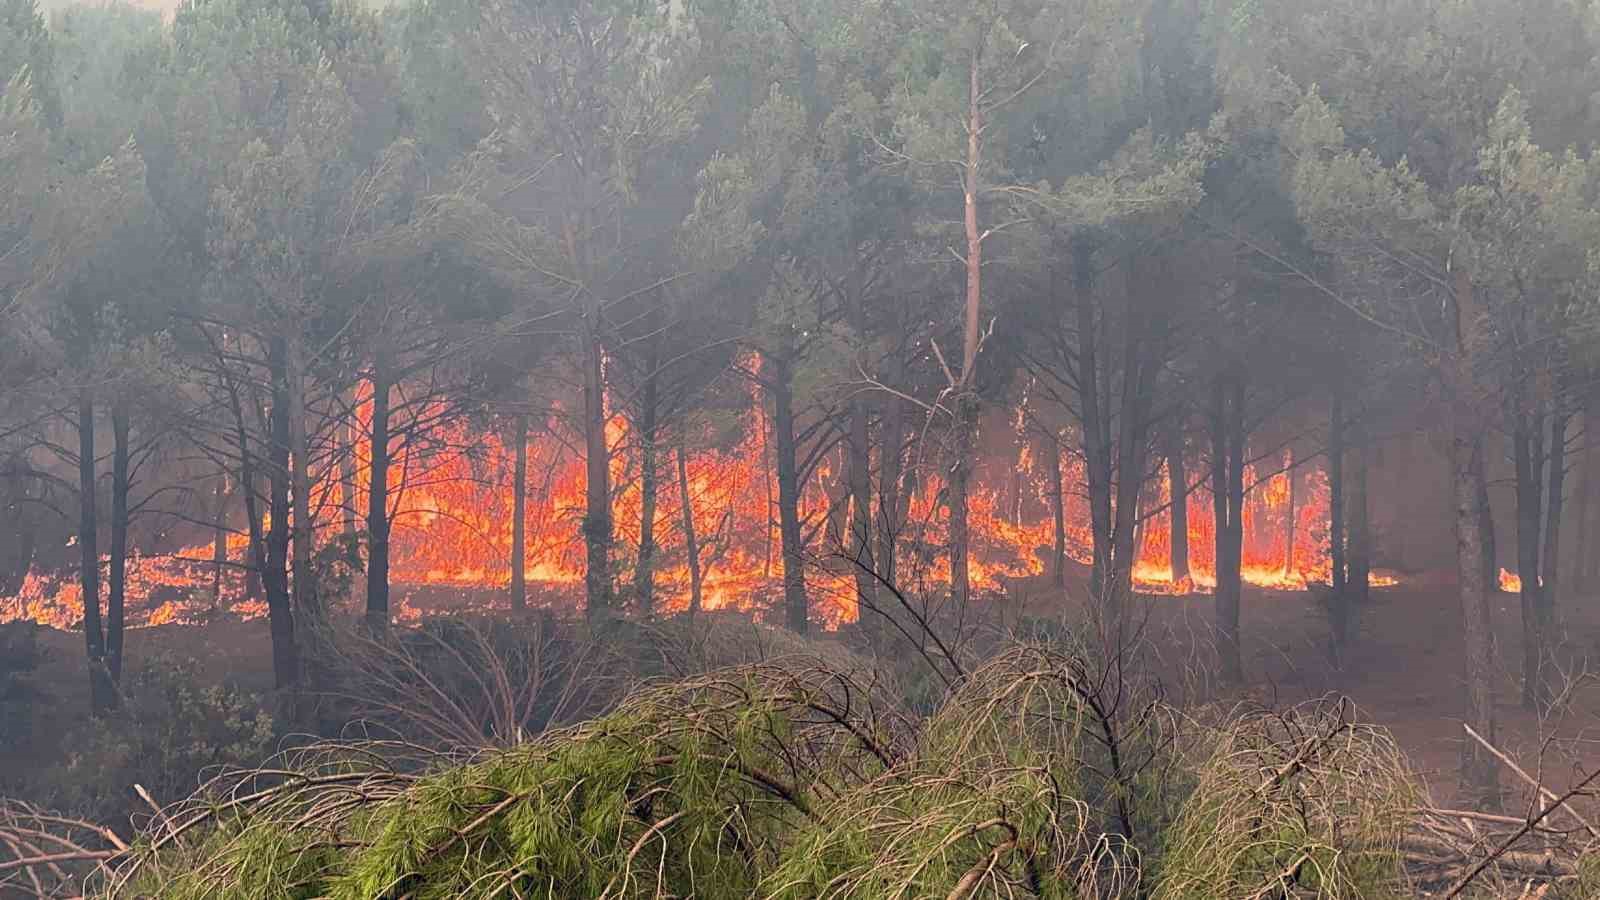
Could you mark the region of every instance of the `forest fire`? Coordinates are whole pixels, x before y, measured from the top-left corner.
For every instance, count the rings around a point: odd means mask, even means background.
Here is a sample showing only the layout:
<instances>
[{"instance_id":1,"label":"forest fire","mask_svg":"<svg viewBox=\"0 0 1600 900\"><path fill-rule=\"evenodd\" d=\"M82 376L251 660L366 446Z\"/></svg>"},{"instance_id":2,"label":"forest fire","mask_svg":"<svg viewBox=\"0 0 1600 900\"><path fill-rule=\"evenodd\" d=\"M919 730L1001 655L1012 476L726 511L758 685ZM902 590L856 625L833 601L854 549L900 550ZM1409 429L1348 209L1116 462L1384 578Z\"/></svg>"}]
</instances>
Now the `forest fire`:
<instances>
[{"instance_id":1,"label":"forest fire","mask_svg":"<svg viewBox=\"0 0 1600 900\"><path fill-rule=\"evenodd\" d=\"M513 450L501 432L457 423L435 428L426 441L412 440L391 453L391 580L398 588L395 614L406 619L419 614L406 605L407 587L451 587L489 607L510 582ZM659 608L673 612L687 607L690 581L680 481L686 488L699 550L704 607L756 610L768 607L781 589L782 561L764 406L754 403L733 446L689 450L678 474L676 447L658 454L655 587ZM1243 579L1262 589L1297 591L1328 579L1328 482L1320 468L1297 466L1286 456L1273 472L1245 475ZM583 461L557 412L531 429L528 454L525 576L533 603L575 606L585 573L580 524L584 502ZM1009 583L1048 574L1055 537L1042 461L1025 441L1012 457L988 461L1013 477L981 479L971 501L973 585L981 591L1003 591ZM129 624L134 627L193 621L224 611L240 617L261 616L266 608L245 578L246 539L230 531L225 542L227 564L217 567L211 540L167 554L131 557L128 578ZM1215 586L1211 495L1202 485L1187 496L1188 576L1173 578L1170 494L1165 478L1147 499L1153 510L1140 529L1133 582L1139 591L1166 596L1208 591ZM846 565L828 558L850 522L842 448L823 456L802 488L801 505L819 617L832 626L856 618ZM949 580L943 546L945 523L937 479L908 476L909 504L898 572L920 590ZM643 511L637 443L619 416L609 423L619 584L631 584L630 566L637 557ZM325 465L313 495L319 543L325 548L362 527L369 449L356 442L353 487L342 482L336 460ZM0 605L0 620L28 619L63 628L78 625L82 597L73 571L30 575L17 596ZM1072 563L1087 566L1092 542L1081 461L1063 459L1065 555ZM1393 584L1394 578L1374 574L1372 584ZM368 404L362 404L357 417L365 427Z\"/></svg>"}]
</instances>

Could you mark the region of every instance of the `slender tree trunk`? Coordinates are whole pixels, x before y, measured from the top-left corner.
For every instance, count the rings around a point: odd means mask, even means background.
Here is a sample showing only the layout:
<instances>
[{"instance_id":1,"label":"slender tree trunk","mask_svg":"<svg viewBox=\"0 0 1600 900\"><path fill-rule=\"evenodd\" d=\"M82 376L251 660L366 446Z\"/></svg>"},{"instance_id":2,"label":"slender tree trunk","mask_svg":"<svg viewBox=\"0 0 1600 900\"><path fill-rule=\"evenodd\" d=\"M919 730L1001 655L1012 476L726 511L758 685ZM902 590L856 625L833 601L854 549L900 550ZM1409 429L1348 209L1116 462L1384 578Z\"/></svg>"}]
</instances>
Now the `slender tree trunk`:
<instances>
[{"instance_id":1,"label":"slender tree trunk","mask_svg":"<svg viewBox=\"0 0 1600 900\"><path fill-rule=\"evenodd\" d=\"M270 439L268 453L269 505L266 564L262 579L269 609L269 623L273 638L276 680L279 688L293 687L298 684L300 672L296 631L288 581L290 498L290 423L286 340L279 338L272 341L269 348L269 364L272 398L269 420Z\"/></svg>"},{"instance_id":2,"label":"slender tree trunk","mask_svg":"<svg viewBox=\"0 0 1600 900\"><path fill-rule=\"evenodd\" d=\"M1350 598L1349 607L1355 615L1367 606L1370 598L1371 546L1368 500L1368 472L1371 435L1358 423L1353 429L1353 445L1350 449L1349 493L1345 519L1347 538L1347 569L1346 587Z\"/></svg>"},{"instance_id":3,"label":"slender tree trunk","mask_svg":"<svg viewBox=\"0 0 1600 900\"><path fill-rule=\"evenodd\" d=\"M970 542L968 515L970 483L976 448L977 411L976 365L980 339L982 245L977 209L981 158L981 140L984 124L981 108L980 58L975 49L969 62L969 103L967 125L968 143L964 171L964 223L967 253L965 261L966 283L964 315L962 368L953 392L956 405L954 454L948 481L950 577L953 603L958 610L965 610L970 596L969 556Z\"/></svg>"},{"instance_id":4,"label":"slender tree trunk","mask_svg":"<svg viewBox=\"0 0 1600 900\"><path fill-rule=\"evenodd\" d=\"M1287 484L1287 512L1285 525L1286 541L1284 573L1286 578L1293 579L1296 573L1295 562L1295 547L1297 539L1297 474L1292 447L1288 452L1288 463L1284 473Z\"/></svg>"},{"instance_id":5,"label":"slender tree trunk","mask_svg":"<svg viewBox=\"0 0 1600 900\"><path fill-rule=\"evenodd\" d=\"M1101 379L1097 358L1098 334L1093 295L1092 249L1085 238L1077 238L1073 243L1076 314L1078 337L1078 386L1085 471L1089 497L1092 549L1089 591L1091 599L1097 606L1103 604L1107 591L1111 561L1112 503L1112 468L1109 441L1108 406L1102 402Z\"/></svg>"},{"instance_id":6,"label":"slender tree trunk","mask_svg":"<svg viewBox=\"0 0 1600 900\"><path fill-rule=\"evenodd\" d=\"M1480 539L1482 543L1480 563L1483 568L1483 580L1492 594L1498 591L1499 579L1499 571L1494 520L1491 501L1486 478L1479 481L1479 493Z\"/></svg>"},{"instance_id":7,"label":"slender tree trunk","mask_svg":"<svg viewBox=\"0 0 1600 900\"><path fill-rule=\"evenodd\" d=\"M349 552L354 553L358 544L358 519L360 514L356 506L356 447L359 439L357 425L353 418L340 426L339 431L342 438L340 442L339 467L342 502L342 537Z\"/></svg>"},{"instance_id":8,"label":"slender tree trunk","mask_svg":"<svg viewBox=\"0 0 1600 900\"><path fill-rule=\"evenodd\" d=\"M372 374L372 407L369 429L369 470L368 505L366 521L369 547L368 553L366 595L366 624L375 634L386 630L389 623L389 548L390 530L387 483L389 464L390 422L390 375L381 350L374 358Z\"/></svg>"},{"instance_id":9,"label":"slender tree trunk","mask_svg":"<svg viewBox=\"0 0 1600 900\"><path fill-rule=\"evenodd\" d=\"M868 420L870 409L866 396L858 396L852 401L848 442L848 475L851 498L852 514L847 536L843 543L844 551L856 561L853 567L857 604L857 617L870 636L876 624L871 615L863 615L866 609L877 608L876 562L874 558L874 538ZM858 333L864 334L864 324L858 323Z\"/></svg>"},{"instance_id":10,"label":"slender tree trunk","mask_svg":"<svg viewBox=\"0 0 1600 900\"><path fill-rule=\"evenodd\" d=\"M1211 472L1214 517L1215 601L1218 636L1219 674L1226 681L1236 683L1243 679L1240 639L1240 563L1233 538L1233 518L1235 514L1231 473L1234 459L1228 378L1219 378L1214 389L1210 425L1212 449Z\"/></svg>"},{"instance_id":11,"label":"slender tree trunk","mask_svg":"<svg viewBox=\"0 0 1600 900\"><path fill-rule=\"evenodd\" d=\"M1181 585L1190 579L1187 504L1187 477L1184 458L1184 421L1178 417L1169 431L1166 452L1169 483L1170 559L1171 578L1174 585Z\"/></svg>"},{"instance_id":12,"label":"slender tree trunk","mask_svg":"<svg viewBox=\"0 0 1600 900\"><path fill-rule=\"evenodd\" d=\"M585 582L586 588L586 614L592 621L603 620L610 615L613 594L610 558L613 535L609 469L610 455L607 443L604 387L603 354L598 335L586 334L583 387L586 489L586 510L583 524L587 561Z\"/></svg>"},{"instance_id":13,"label":"slender tree trunk","mask_svg":"<svg viewBox=\"0 0 1600 900\"><path fill-rule=\"evenodd\" d=\"M687 467L687 453L681 435L676 454L678 486L687 560L690 577L690 590L689 613L692 619L702 610L703 603L702 590L702 575L700 563L700 551L697 539Z\"/></svg>"},{"instance_id":14,"label":"slender tree trunk","mask_svg":"<svg viewBox=\"0 0 1600 900\"><path fill-rule=\"evenodd\" d=\"M111 538L106 629L106 654L108 674L114 690L113 699L122 674L125 621L126 572L128 549L130 473L129 410L127 398L119 397L112 403L113 451Z\"/></svg>"},{"instance_id":15,"label":"slender tree trunk","mask_svg":"<svg viewBox=\"0 0 1600 900\"><path fill-rule=\"evenodd\" d=\"M1064 475L1062 469L1062 448L1053 435L1047 447L1052 456L1049 470L1054 543L1052 550L1051 575L1053 585L1060 590L1066 587L1066 528Z\"/></svg>"},{"instance_id":16,"label":"slender tree trunk","mask_svg":"<svg viewBox=\"0 0 1600 900\"><path fill-rule=\"evenodd\" d=\"M315 534L309 471L310 461L309 443L306 430L305 375L298 340L291 339L286 342L286 362L287 410L293 503L292 527L293 569L293 601L297 614L308 617L313 623L323 618L319 587L312 563Z\"/></svg>"},{"instance_id":17,"label":"slender tree trunk","mask_svg":"<svg viewBox=\"0 0 1600 900\"><path fill-rule=\"evenodd\" d=\"M1584 397L1582 415L1582 441L1578 452L1579 484L1577 495L1577 508L1575 512L1576 530L1574 537L1572 561L1569 574L1573 582L1588 582L1591 577L1591 561L1600 554L1591 553L1589 549L1590 520L1592 515L1594 485L1593 468L1592 428L1597 427L1594 402L1591 395Z\"/></svg>"},{"instance_id":18,"label":"slender tree trunk","mask_svg":"<svg viewBox=\"0 0 1600 900\"><path fill-rule=\"evenodd\" d=\"M1543 641L1542 659L1549 660L1555 638L1555 612L1559 602L1559 589L1561 526L1565 502L1566 450L1571 414L1558 399L1553 401L1550 438L1547 455L1548 463L1548 478L1546 494L1546 518L1543 537L1543 556L1540 568L1543 579L1537 616Z\"/></svg>"},{"instance_id":19,"label":"slender tree trunk","mask_svg":"<svg viewBox=\"0 0 1600 900\"><path fill-rule=\"evenodd\" d=\"M1133 310L1127 328L1123 362L1124 382L1118 424L1116 479L1116 505L1113 512L1111 576L1104 595L1102 615L1107 629L1108 650L1120 653L1126 641L1127 603L1132 590L1132 577L1138 538L1139 498L1144 486L1146 447L1145 423L1148 391L1147 351L1138 310Z\"/></svg>"},{"instance_id":20,"label":"slender tree trunk","mask_svg":"<svg viewBox=\"0 0 1600 900\"><path fill-rule=\"evenodd\" d=\"M513 512L511 557L510 562L510 603L512 611L520 613L526 609L527 596L526 579L526 527L528 416L525 412L517 415L514 439Z\"/></svg>"},{"instance_id":21,"label":"slender tree trunk","mask_svg":"<svg viewBox=\"0 0 1600 900\"><path fill-rule=\"evenodd\" d=\"M654 562L656 551L655 527L658 487L657 481L658 381L654 373L656 365L656 353L653 347L648 362L652 372L647 378L642 392L639 424L641 513L639 547L634 576L634 595L640 615L648 618L654 614Z\"/></svg>"},{"instance_id":22,"label":"slender tree trunk","mask_svg":"<svg viewBox=\"0 0 1600 900\"><path fill-rule=\"evenodd\" d=\"M774 403L773 427L779 495L779 510L786 621L789 628L796 633L805 634L809 626L809 614L803 570L804 552L798 511L800 488L797 471L796 446L792 400L791 374L786 360L773 359L769 375L769 384Z\"/></svg>"},{"instance_id":23,"label":"slender tree trunk","mask_svg":"<svg viewBox=\"0 0 1600 900\"><path fill-rule=\"evenodd\" d=\"M115 697L106 660L105 636L101 618L99 561L97 531L94 412L95 401L91 391L85 388L80 391L78 403L79 524L80 573L86 653L91 690L91 708L96 716L115 707Z\"/></svg>"},{"instance_id":24,"label":"slender tree trunk","mask_svg":"<svg viewBox=\"0 0 1600 900\"><path fill-rule=\"evenodd\" d=\"M1524 394L1514 400L1512 440L1516 482L1517 512L1517 557L1523 630L1523 677L1522 704L1529 709L1536 709L1543 700L1542 665L1544 638L1539 612L1542 606L1540 568L1542 513L1542 436L1534 436L1543 426L1528 414Z\"/></svg>"},{"instance_id":25,"label":"slender tree trunk","mask_svg":"<svg viewBox=\"0 0 1600 900\"><path fill-rule=\"evenodd\" d=\"M211 607L213 611L220 608L223 590L224 571L227 563L226 524L227 520L228 480L226 472L219 472L216 482L215 493L215 508L213 524Z\"/></svg>"},{"instance_id":26,"label":"slender tree trunk","mask_svg":"<svg viewBox=\"0 0 1600 900\"><path fill-rule=\"evenodd\" d=\"M1330 510L1329 540L1331 565L1330 628L1330 657L1337 669L1344 666L1352 625L1352 613L1350 601L1346 552L1345 493L1344 465L1345 461L1346 425L1343 408L1343 383L1335 385L1331 404L1328 455L1329 462Z\"/></svg>"},{"instance_id":27,"label":"slender tree trunk","mask_svg":"<svg viewBox=\"0 0 1600 900\"><path fill-rule=\"evenodd\" d=\"M877 538L878 545L874 561L878 568L878 574L884 584L897 585L897 547L899 532L903 526L902 505L902 484L906 422L904 404L901 398L886 394L880 465ZM870 637L879 630L876 622L868 626Z\"/></svg>"}]
</instances>

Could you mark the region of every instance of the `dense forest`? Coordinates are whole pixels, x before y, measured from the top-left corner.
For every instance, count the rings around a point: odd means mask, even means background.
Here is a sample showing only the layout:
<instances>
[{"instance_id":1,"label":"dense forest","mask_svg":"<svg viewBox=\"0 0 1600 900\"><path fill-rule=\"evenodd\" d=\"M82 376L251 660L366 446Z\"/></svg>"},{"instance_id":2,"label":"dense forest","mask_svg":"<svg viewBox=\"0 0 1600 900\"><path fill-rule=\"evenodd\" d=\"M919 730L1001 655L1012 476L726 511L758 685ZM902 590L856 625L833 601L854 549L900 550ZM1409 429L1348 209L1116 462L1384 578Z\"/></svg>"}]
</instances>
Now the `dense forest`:
<instances>
[{"instance_id":1,"label":"dense forest","mask_svg":"<svg viewBox=\"0 0 1600 900\"><path fill-rule=\"evenodd\" d=\"M1365 897L1600 894L1591 788L1600 767L1583 729L1600 711L1591 659L1600 655L1600 465L1586 432L1600 407L1600 8L1590 0L409 0L185 0L173 11L0 0L0 763L40 770L1 783L0 891L151 896ZM1361 724L1343 701L1277 702L1285 666L1306 698L1407 681L1406 665L1448 668L1449 710L1395 716L1449 720L1451 794L1435 805L1386 730ZM1390 631L1449 631L1446 660L1373 650ZM1252 622L1302 635L1281 661L1252 650ZM70 704L40 691L44 673L74 672ZM258 655L271 678L238 684Z\"/></svg>"}]
</instances>

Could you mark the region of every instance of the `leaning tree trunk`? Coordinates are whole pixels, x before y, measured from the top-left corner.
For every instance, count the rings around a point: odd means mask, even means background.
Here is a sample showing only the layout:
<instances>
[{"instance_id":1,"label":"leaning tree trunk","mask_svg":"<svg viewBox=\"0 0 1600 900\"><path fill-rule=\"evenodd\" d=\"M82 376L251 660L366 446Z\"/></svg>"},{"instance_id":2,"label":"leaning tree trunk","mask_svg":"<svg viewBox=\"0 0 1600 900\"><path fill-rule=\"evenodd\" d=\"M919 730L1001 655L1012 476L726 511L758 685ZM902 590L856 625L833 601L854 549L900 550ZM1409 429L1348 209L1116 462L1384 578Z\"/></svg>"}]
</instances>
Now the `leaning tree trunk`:
<instances>
[{"instance_id":1,"label":"leaning tree trunk","mask_svg":"<svg viewBox=\"0 0 1600 900\"><path fill-rule=\"evenodd\" d=\"M91 688L91 709L97 715L115 707L115 692L110 681L106 659L105 638L102 622L99 590L100 576L97 529L94 416L94 396L88 388L80 390L78 404L79 525L80 573L86 654Z\"/></svg>"},{"instance_id":2,"label":"leaning tree trunk","mask_svg":"<svg viewBox=\"0 0 1600 900\"><path fill-rule=\"evenodd\" d=\"M791 376L787 361L773 359L769 382L774 404L773 427L779 495L780 536L783 565L784 598L787 627L799 634L806 634L810 622L803 569L803 549L798 507L800 490L798 479Z\"/></svg>"},{"instance_id":3,"label":"leaning tree trunk","mask_svg":"<svg viewBox=\"0 0 1600 900\"><path fill-rule=\"evenodd\" d=\"M275 677L279 688L293 687L299 680L299 661L293 609L289 592L288 575L290 501L289 497L290 463L287 367L285 340L280 338L272 341L269 351L269 369L272 393L269 421L268 475L269 483L269 523L266 541L266 566L262 574L263 587L267 595L270 628L274 645Z\"/></svg>"},{"instance_id":4,"label":"leaning tree trunk","mask_svg":"<svg viewBox=\"0 0 1600 900\"><path fill-rule=\"evenodd\" d=\"M526 521L528 416L525 412L517 415L514 442L513 506L512 543L510 563L510 605L513 612L521 612L526 609L527 594L526 581Z\"/></svg>"},{"instance_id":5,"label":"leaning tree trunk","mask_svg":"<svg viewBox=\"0 0 1600 900\"><path fill-rule=\"evenodd\" d=\"M1346 425L1343 408L1343 384L1335 386L1331 403L1328 452L1328 467L1330 494L1330 517L1329 536L1331 568L1330 585L1330 658L1336 668L1343 668L1352 626L1352 613L1349 593L1346 551L1345 496L1344 465L1345 461Z\"/></svg>"},{"instance_id":6,"label":"leaning tree trunk","mask_svg":"<svg viewBox=\"0 0 1600 900\"><path fill-rule=\"evenodd\" d=\"M613 594L610 559L613 531L609 474L610 454L607 442L604 388L603 353L598 336L592 333L585 336L585 355L583 371L583 389L586 489L586 505L583 529L586 551L586 614L591 621L603 620L610 615Z\"/></svg>"},{"instance_id":7,"label":"leaning tree trunk","mask_svg":"<svg viewBox=\"0 0 1600 900\"><path fill-rule=\"evenodd\" d=\"M1169 431L1166 449L1166 458L1169 483L1170 559L1171 580L1174 585L1180 585L1190 579L1188 536L1187 498L1188 489L1184 458L1183 422L1180 417Z\"/></svg>"},{"instance_id":8,"label":"leaning tree trunk","mask_svg":"<svg viewBox=\"0 0 1600 900\"><path fill-rule=\"evenodd\" d=\"M389 555L390 523L388 511L388 483L390 428L390 376L385 359L381 351L374 358L372 373L372 407L369 426L369 478L366 522L369 546L367 567L365 616L367 625L374 633L386 630L389 622Z\"/></svg>"},{"instance_id":9,"label":"leaning tree trunk","mask_svg":"<svg viewBox=\"0 0 1600 900\"><path fill-rule=\"evenodd\" d=\"M1521 617L1524 631L1522 702L1525 708L1536 709L1543 700L1542 662L1544 649L1544 635L1538 612L1542 605L1540 569L1542 514L1542 486L1540 476L1543 461L1542 424L1530 417L1525 404L1518 402L1512 412L1512 444L1516 483L1517 515L1517 562L1520 585Z\"/></svg>"},{"instance_id":10,"label":"leaning tree trunk","mask_svg":"<svg viewBox=\"0 0 1600 900\"><path fill-rule=\"evenodd\" d=\"M641 511L639 545L633 588L639 614L647 618L654 614L654 563L656 551L655 522L658 498L657 470L658 392L658 380L654 372L656 365L656 355L653 349L647 363L651 369L642 392L639 422Z\"/></svg>"},{"instance_id":11,"label":"leaning tree trunk","mask_svg":"<svg viewBox=\"0 0 1600 900\"><path fill-rule=\"evenodd\" d=\"M700 553L694 521L693 505L687 469L687 453L681 436L676 451L677 477L688 569L690 576L690 597L688 611L692 619L702 610L702 574L700 562Z\"/></svg>"},{"instance_id":12,"label":"leaning tree trunk","mask_svg":"<svg viewBox=\"0 0 1600 900\"><path fill-rule=\"evenodd\" d=\"M130 471L129 412L127 398L119 397L112 404L113 450L111 537L107 602L106 653L108 676L115 691L122 675L125 620L126 571L128 551Z\"/></svg>"}]
</instances>

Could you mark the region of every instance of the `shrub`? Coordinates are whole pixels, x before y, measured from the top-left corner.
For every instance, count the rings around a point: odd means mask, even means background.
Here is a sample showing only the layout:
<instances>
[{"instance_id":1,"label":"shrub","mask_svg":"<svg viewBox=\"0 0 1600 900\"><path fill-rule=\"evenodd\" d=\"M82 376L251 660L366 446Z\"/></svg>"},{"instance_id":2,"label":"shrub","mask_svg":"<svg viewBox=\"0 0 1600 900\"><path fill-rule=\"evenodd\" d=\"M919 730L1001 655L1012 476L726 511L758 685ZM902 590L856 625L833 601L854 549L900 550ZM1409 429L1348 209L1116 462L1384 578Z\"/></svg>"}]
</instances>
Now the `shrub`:
<instances>
[{"instance_id":1,"label":"shrub","mask_svg":"<svg viewBox=\"0 0 1600 900\"><path fill-rule=\"evenodd\" d=\"M136 805L132 785L141 785L161 803L192 794L202 771L220 766L254 764L270 754L276 737L274 722L257 697L225 685L204 686L198 665L193 659L165 654L148 659L124 681L122 703L114 713L85 722L64 738L65 764L54 769L42 793L54 807L106 823L125 817Z\"/></svg>"},{"instance_id":2,"label":"shrub","mask_svg":"<svg viewBox=\"0 0 1600 900\"><path fill-rule=\"evenodd\" d=\"M31 736L32 707L39 697L39 692L33 682L33 674L39 663L37 636L40 627L30 622L18 621L0 625L0 750L17 748Z\"/></svg>"}]
</instances>

